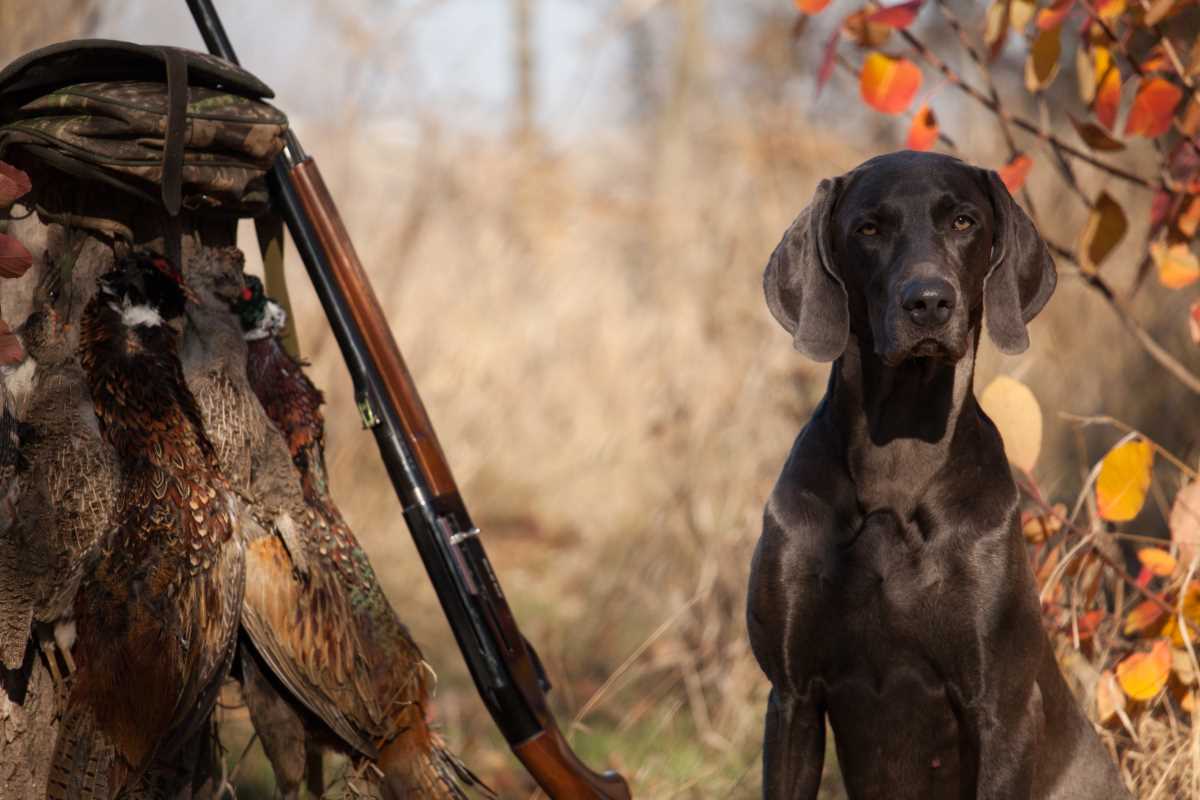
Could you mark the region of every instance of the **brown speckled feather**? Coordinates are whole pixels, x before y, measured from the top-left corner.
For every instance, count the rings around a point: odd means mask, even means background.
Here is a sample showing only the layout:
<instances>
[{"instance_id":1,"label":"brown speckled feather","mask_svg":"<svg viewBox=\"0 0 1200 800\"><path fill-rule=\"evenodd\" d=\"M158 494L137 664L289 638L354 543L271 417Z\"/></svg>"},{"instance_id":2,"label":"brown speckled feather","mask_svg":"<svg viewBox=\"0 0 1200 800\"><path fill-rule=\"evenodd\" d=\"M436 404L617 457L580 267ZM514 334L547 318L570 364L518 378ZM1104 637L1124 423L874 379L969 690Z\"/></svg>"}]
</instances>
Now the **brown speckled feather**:
<instances>
[{"instance_id":1,"label":"brown speckled feather","mask_svg":"<svg viewBox=\"0 0 1200 800\"><path fill-rule=\"evenodd\" d=\"M113 529L89 558L75 603L78 637L75 652L77 668L55 750L48 793L50 798L93 797L84 784L99 780L111 795L137 780L156 755L168 758L197 732L210 716L220 685L228 673L243 590L244 560L235 498L221 473L194 401L185 384L176 351L174 330L164 323L134 325L103 292L89 304L82 323L80 356L103 435L115 450L120 464L120 491ZM111 749L111 765L102 763Z\"/></svg>"},{"instance_id":2,"label":"brown speckled feather","mask_svg":"<svg viewBox=\"0 0 1200 800\"><path fill-rule=\"evenodd\" d=\"M421 797L465 798L463 787L472 786L485 795L491 793L452 755L430 729L426 718L430 673L417 646L385 596L368 558L330 496L325 472L323 419L320 411L321 395L303 372L302 365L290 357L273 335L249 341L248 373L254 390L290 448L292 458L301 474L305 499L322 524L316 529L309 527L306 542L313 575L326 575L341 587L349 601L347 624L358 632L361 643L360 657L369 665L371 691L384 717L358 721L381 751L377 764L383 772L382 788L387 798Z\"/></svg>"}]
</instances>

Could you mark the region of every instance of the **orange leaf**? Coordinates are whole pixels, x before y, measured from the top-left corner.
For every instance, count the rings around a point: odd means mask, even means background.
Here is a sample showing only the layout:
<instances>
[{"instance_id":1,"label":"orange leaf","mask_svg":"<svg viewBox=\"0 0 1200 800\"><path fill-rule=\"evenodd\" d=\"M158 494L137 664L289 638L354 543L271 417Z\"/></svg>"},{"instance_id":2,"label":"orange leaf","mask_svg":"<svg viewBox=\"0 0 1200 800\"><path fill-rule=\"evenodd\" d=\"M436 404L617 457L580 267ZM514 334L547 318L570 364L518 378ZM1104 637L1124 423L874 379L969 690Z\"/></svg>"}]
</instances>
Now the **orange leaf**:
<instances>
[{"instance_id":1,"label":"orange leaf","mask_svg":"<svg viewBox=\"0 0 1200 800\"><path fill-rule=\"evenodd\" d=\"M830 0L794 0L795 7L804 14L813 15L817 14L829 5Z\"/></svg>"},{"instance_id":2,"label":"orange leaf","mask_svg":"<svg viewBox=\"0 0 1200 800\"><path fill-rule=\"evenodd\" d=\"M1190 715L1193 714L1195 705L1195 690L1191 691L1188 691L1181 702L1181 708Z\"/></svg>"},{"instance_id":3,"label":"orange leaf","mask_svg":"<svg viewBox=\"0 0 1200 800\"><path fill-rule=\"evenodd\" d=\"M1116 672L1118 681L1122 689L1129 698L1136 701L1147 701L1155 697L1166 684L1171 668L1171 656L1169 644L1163 640L1157 640L1149 653L1136 652L1128 656L1117 665Z\"/></svg>"},{"instance_id":4,"label":"orange leaf","mask_svg":"<svg viewBox=\"0 0 1200 800\"><path fill-rule=\"evenodd\" d=\"M1123 211L1117 202L1106 192L1102 192L1097 199L1086 224L1080 235L1077 251L1081 269L1086 273L1095 273L1105 258L1109 256L1123 238L1128 228L1128 223Z\"/></svg>"},{"instance_id":5,"label":"orange leaf","mask_svg":"<svg viewBox=\"0 0 1200 800\"><path fill-rule=\"evenodd\" d=\"M1178 289L1189 285L1200 278L1200 262L1187 244L1182 242L1169 245L1162 241L1154 241L1150 247L1150 253L1157 267L1160 281L1167 288Z\"/></svg>"},{"instance_id":6,"label":"orange leaf","mask_svg":"<svg viewBox=\"0 0 1200 800\"><path fill-rule=\"evenodd\" d=\"M1105 128L1112 130L1115 124L1120 102L1121 80L1119 69L1108 48L1096 45L1093 49L1093 72L1095 84L1093 95L1093 110L1097 118Z\"/></svg>"},{"instance_id":7,"label":"orange leaf","mask_svg":"<svg viewBox=\"0 0 1200 800\"><path fill-rule=\"evenodd\" d=\"M1194 344L1200 345L1200 299L1192 303L1189 310L1189 331Z\"/></svg>"},{"instance_id":8,"label":"orange leaf","mask_svg":"<svg viewBox=\"0 0 1200 800\"><path fill-rule=\"evenodd\" d=\"M1095 4L1095 10L1097 15L1106 22L1110 22L1118 18L1126 10L1126 0L1099 0Z\"/></svg>"},{"instance_id":9,"label":"orange leaf","mask_svg":"<svg viewBox=\"0 0 1200 800\"><path fill-rule=\"evenodd\" d=\"M1200 197L1192 197L1188 203L1187 207L1184 212L1180 215L1176 222L1176 227L1182 234L1190 239L1194 237L1200 224Z\"/></svg>"},{"instance_id":10,"label":"orange leaf","mask_svg":"<svg viewBox=\"0 0 1200 800\"><path fill-rule=\"evenodd\" d=\"M1115 447L1104 457L1095 487L1098 510L1103 519L1111 521L1128 521L1137 516L1143 505L1150 484L1154 453L1150 443L1140 440L1133 440Z\"/></svg>"},{"instance_id":11,"label":"orange leaf","mask_svg":"<svg viewBox=\"0 0 1200 800\"><path fill-rule=\"evenodd\" d=\"M1136 606L1127 614L1123 628L1124 635L1129 636L1141 634L1151 630L1155 624L1164 620L1166 613L1161 607L1151 601L1147 600Z\"/></svg>"},{"instance_id":12,"label":"orange leaf","mask_svg":"<svg viewBox=\"0 0 1200 800\"><path fill-rule=\"evenodd\" d=\"M867 17L867 22L885 26L896 29L905 29L916 19L924 0L906 0L908 1L880 9Z\"/></svg>"},{"instance_id":13,"label":"orange leaf","mask_svg":"<svg viewBox=\"0 0 1200 800\"><path fill-rule=\"evenodd\" d=\"M938 139L939 127L935 114L927 104L923 104L914 115L907 138L906 145L908 149L920 151L928 150Z\"/></svg>"},{"instance_id":14,"label":"orange leaf","mask_svg":"<svg viewBox=\"0 0 1200 800\"><path fill-rule=\"evenodd\" d=\"M1165 79L1156 77L1141 81L1128 116L1124 132L1126 136L1139 135L1149 138L1158 137L1170 130L1173 114L1183 95L1181 88Z\"/></svg>"},{"instance_id":15,"label":"orange leaf","mask_svg":"<svg viewBox=\"0 0 1200 800\"><path fill-rule=\"evenodd\" d=\"M1177 559L1165 550L1157 547L1149 547L1139 550L1138 557L1143 566L1153 574L1160 577L1168 577L1173 574L1178 565Z\"/></svg>"},{"instance_id":16,"label":"orange leaf","mask_svg":"<svg viewBox=\"0 0 1200 800\"><path fill-rule=\"evenodd\" d=\"M1036 27L1041 30L1047 30L1061 26L1074 4L1075 0L1056 0L1052 5L1038 11L1036 19Z\"/></svg>"},{"instance_id":17,"label":"orange leaf","mask_svg":"<svg viewBox=\"0 0 1200 800\"><path fill-rule=\"evenodd\" d=\"M1099 610L1093 610L1079 616L1077 622L1079 637L1081 641L1086 641L1091 639L1094 635L1098 627L1107 615L1105 611Z\"/></svg>"},{"instance_id":18,"label":"orange leaf","mask_svg":"<svg viewBox=\"0 0 1200 800\"><path fill-rule=\"evenodd\" d=\"M889 114L897 114L903 112L911 103L922 82L922 74L918 67L909 60L902 58L892 58L879 52L872 52L867 57L863 65L860 78L860 91L864 102L879 111Z\"/></svg>"},{"instance_id":19,"label":"orange leaf","mask_svg":"<svg viewBox=\"0 0 1200 800\"><path fill-rule=\"evenodd\" d=\"M1015 194L1024 184L1033 166L1032 158L1022 153L1017 155L998 171L999 176L1011 194Z\"/></svg>"}]
</instances>

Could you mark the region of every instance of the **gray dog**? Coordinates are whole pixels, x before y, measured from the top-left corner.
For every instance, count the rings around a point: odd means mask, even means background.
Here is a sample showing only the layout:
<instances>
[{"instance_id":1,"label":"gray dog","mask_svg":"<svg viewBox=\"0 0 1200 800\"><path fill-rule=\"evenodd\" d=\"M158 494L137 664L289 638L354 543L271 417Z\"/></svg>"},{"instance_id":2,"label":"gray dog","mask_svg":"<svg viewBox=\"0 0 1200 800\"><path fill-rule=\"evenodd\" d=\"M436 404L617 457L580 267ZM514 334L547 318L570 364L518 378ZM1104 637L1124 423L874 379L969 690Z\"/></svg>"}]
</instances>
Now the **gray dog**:
<instances>
[{"instance_id":1,"label":"gray dog","mask_svg":"<svg viewBox=\"0 0 1200 800\"><path fill-rule=\"evenodd\" d=\"M764 285L769 310L794 338L795 349L818 361L835 360L826 395L796 440L764 512L764 529L754 557L748 597L748 628L755 655L772 684L764 744L764 798L810 799L819 792L828 716L849 797L925 800L944 798L1095 800L1130 797L1099 738L1067 688L1045 634L1033 577L1018 523L1018 496L997 430L980 408L973 393L974 362L982 328L1005 353L1020 353L1028 347L1026 324L1044 307L1056 284L1055 268L1043 241L996 174L941 155L904 152L874 158L846 175L821 183L812 202L787 231L765 270Z\"/></svg>"}]
</instances>

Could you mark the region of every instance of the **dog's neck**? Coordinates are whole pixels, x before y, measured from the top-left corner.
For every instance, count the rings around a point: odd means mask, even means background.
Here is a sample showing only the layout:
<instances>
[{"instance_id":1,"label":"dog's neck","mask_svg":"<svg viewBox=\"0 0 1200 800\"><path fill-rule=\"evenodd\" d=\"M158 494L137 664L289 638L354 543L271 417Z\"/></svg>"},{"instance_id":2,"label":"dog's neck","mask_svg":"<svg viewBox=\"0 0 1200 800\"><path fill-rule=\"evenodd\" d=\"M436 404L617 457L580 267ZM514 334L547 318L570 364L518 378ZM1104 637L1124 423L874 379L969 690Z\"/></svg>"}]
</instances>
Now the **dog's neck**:
<instances>
[{"instance_id":1,"label":"dog's neck","mask_svg":"<svg viewBox=\"0 0 1200 800\"><path fill-rule=\"evenodd\" d=\"M882 487L883 497L862 499L866 506L895 506L903 501L890 497L895 490L910 498L918 494L947 462L957 427L975 420L973 386L977 331L971 331L965 356L953 364L929 358L911 359L890 367L873 352L869 342L861 342L851 334L845 353L834 363L826 399L827 409L844 438L846 462L858 486Z\"/></svg>"}]
</instances>

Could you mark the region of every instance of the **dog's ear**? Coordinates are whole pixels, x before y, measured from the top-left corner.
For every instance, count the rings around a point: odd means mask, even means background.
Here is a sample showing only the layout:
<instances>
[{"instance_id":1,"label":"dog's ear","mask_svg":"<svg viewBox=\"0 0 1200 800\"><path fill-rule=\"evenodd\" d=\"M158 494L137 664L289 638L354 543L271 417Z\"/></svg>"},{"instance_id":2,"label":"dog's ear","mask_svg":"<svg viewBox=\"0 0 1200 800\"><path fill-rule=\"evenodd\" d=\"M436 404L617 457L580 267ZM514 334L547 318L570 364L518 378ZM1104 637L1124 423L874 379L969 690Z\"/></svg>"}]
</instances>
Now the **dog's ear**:
<instances>
[{"instance_id":1,"label":"dog's ear","mask_svg":"<svg viewBox=\"0 0 1200 800\"><path fill-rule=\"evenodd\" d=\"M822 362L834 360L845 350L849 331L848 298L842 279L833 260L831 229L831 216L843 178L822 180L809 206L800 213L774 251L764 272L763 281L766 300L771 313L793 337L794 348L810 358Z\"/></svg>"},{"instance_id":2,"label":"dog's ear","mask_svg":"<svg viewBox=\"0 0 1200 800\"><path fill-rule=\"evenodd\" d=\"M1028 349L1029 341L1026 325L1047 303L1056 286L1056 272L1054 262L1045 243L1038 233L1032 221L1015 201L996 172L988 170L986 174L995 220L991 263L984 285L984 312L988 334L999 349L1008 354L1018 354Z\"/></svg>"}]
</instances>

